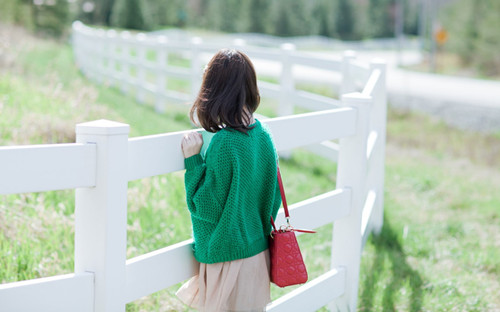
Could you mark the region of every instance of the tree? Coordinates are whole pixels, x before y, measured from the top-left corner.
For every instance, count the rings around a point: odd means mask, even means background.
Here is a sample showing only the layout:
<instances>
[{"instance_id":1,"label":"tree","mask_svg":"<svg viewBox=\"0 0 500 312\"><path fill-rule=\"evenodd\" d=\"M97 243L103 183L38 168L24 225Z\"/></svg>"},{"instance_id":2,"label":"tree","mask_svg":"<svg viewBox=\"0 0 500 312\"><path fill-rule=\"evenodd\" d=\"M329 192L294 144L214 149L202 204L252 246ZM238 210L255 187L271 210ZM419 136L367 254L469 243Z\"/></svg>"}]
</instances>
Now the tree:
<instances>
[{"instance_id":1,"label":"tree","mask_svg":"<svg viewBox=\"0 0 500 312\"><path fill-rule=\"evenodd\" d=\"M348 39L352 39L354 36L354 17L352 7L349 0L339 0L336 12L337 12L336 19L336 31L339 37L344 40Z\"/></svg>"},{"instance_id":2,"label":"tree","mask_svg":"<svg viewBox=\"0 0 500 312\"><path fill-rule=\"evenodd\" d=\"M143 14L143 2L140 0L117 0L113 7L113 11L111 16L112 24L117 27L131 29L143 30L147 30L148 26L145 21Z\"/></svg>"},{"instance_id":3,"label":"tree","mask_svg":"<svg viewBox=\"0 0 500 312\"><path fill-rule=\"evenodd\" d=\"M416 35L418 34L418 25L419 21L418 19L420 11L419 7L420 3L419 1L403 0L404 8L404 30L405 34Z\"/></svg>"},{"instance_id":4,"label":"tree","mask_svg":"<svg viewBox=\"0 0 500 312\"><path fill-rule=\"evenodd\" d=\"M85 0L80 0L76 2L78 7L76 17L80 20L86 23L101 25L111 26L112 24L111 18L115 0L97 0L93 1Z\"/></svg>"},{"instance_id":5,"label":"tree","mask_svg":"<svg viewBox=\"0 0 500 312\"><path fill-rule=\"evenodd\" d=\"M370 28L369 37L394 37L394 19L391 13L392 8L394 0L370 0L369 5L368 12L369 16Z\"/></svg>"},{"instance_id":6,"label":"tree","mask_svg":"<svg viewBox=\"0 0 500 312\"><path fill-rule=\"evenodd\" d=\"M306 6L303 0L275 0L271 11L271 22L274 27L271 27L273 34L281 36L302 36L311 34L310 19L311 21L311 8Z\"/></svg>"},{"instance_id":7,"label":"tree","mask_svg":"<svg viewBox=\"0 0 500 312\"><path fill-rule=\"evenodd\" d=\"M443 16L443 27L449 31L449 42L446 43L446 48L459 55L464 65L472 67L476 69L484 75L491 76L495 76L500 75L500 56L498 52L500 49L500 42L498 32L500 28L500 2L496 0L485 0L481 1L465 0L461 0L444 9Z\"/></svg>"},{"instance_id":8,"label":"tree","mask_svg":"<svg viewBox=\"0 0 500 312\"><path fill-rule=\"evenodd\" d=\"M241 9L241 4L239 0L212 0L207 3L206 22L206 27L210 29L219 30L226 32L234 32L238 31L238 26L240 17Z\"/></svg>"},{"instance_id":9,"label":"tree","mask_svg":"<svg viewBox=\"0 0 500 312\"><path fill-rule=\"evenodd\" d=\"M68 2L65 0L53 0L38 4L33 4L34 6L32 11L33 13L33 19L35 28L37 31L56 36L61 36L67 28L69 21L69 15Z\"/></svg>"},{"instance_id":10,"label":"tree","mask_svg":"<svg viewBox=\"0 0 500 312\"><path fill-rule=\"evenodd\" d=\"M242 2L241 21L240 31L246 32L259 33L266 33L270 25L268 21L269 19L269 0L246 0Z\"/></svg>"},{"instance_id":11,"label":"tree","mask_svg":"<svg viewBox=\"0 0 500 312\"><path fill-rule=\"evenodd\" d=\"M30 29L34 29L34 19L33 21L34 12L33 14L34 6L33 1L27 0L12 0L8 1L3 1L6 3L2 3L0 11L0 21L7 23L12 23L23 26Z\"/></svg>"},{"instance_id":12,"label":"tree","mask_svg":"<svg viewBox=\"0 0 500 312\"><path fill-rule=\"evenodd\" d=\"M310 21L311 34L323 36L328 37L335 37L335 21L336 17L335 15L336 9L335 11L336 2L329 0L316 0L310 2L311 22Z\"/></svg>"},{"instance_id":13,"label":"tree","mask_svg":"<svg viewBox=\"0 0 500 312\"><path fill-rule=\"evenodd\" d=\"M155 28L159 26L165 26L184 27L186 23L187 19L187 6L185 1L181 0L157 1L159 0L146 0L147 5L144 9L143 15L148 19L150 27Z\"/></svg>"}]
</instances>

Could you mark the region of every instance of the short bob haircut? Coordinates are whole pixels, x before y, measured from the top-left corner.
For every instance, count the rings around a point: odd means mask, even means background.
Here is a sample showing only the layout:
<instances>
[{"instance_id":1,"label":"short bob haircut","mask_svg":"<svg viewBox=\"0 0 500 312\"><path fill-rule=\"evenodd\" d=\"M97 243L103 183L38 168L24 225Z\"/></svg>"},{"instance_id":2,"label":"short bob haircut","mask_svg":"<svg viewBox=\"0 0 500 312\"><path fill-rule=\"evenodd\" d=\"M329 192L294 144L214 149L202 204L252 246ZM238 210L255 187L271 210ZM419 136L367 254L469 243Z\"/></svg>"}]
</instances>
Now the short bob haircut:
<instances>
[{"instance_id":1,"label":"short bob haircut","mask_svg":"<svg viewBox=\"0 0 500 312\"><path fill-rule=\"evenodd\" d=\"M190 117L192 121L196 123L194 119L195 113L201 127L210 132L216 132L227 127L237 130L244 133L253 128L250 124L253 114L259 105L260 101L259 91L257 85L256 73L252 63L248 56L241 52L233 49L222 49L214 55L208 64L205 70L200 91L190 111Z\"/></svg>"}]
</instances>

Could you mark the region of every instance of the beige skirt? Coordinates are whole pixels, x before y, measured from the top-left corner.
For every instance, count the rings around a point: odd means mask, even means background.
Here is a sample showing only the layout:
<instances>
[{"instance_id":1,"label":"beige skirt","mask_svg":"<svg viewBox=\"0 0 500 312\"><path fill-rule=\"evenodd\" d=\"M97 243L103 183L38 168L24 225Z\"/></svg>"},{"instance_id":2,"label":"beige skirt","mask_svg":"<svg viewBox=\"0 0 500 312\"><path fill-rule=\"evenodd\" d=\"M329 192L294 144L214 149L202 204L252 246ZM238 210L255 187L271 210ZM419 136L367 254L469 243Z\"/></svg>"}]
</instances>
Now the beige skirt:
<instances>
[{"instance_id":1,"label":"beige skirt","mask_svg":"<svg viewBox=\"0 0 500 312\"><path fill-rule=\"evenodd\" d=\"M200 263L200 267L199 274L193 277L189 280L177 291L176 295L187 305L200 311L212 312L227 311L264 311L267 304L271 301L270 296L270 264L269 251L266 250L252 257L232 261L210 264Z\"/></svg>"}]
</instances>

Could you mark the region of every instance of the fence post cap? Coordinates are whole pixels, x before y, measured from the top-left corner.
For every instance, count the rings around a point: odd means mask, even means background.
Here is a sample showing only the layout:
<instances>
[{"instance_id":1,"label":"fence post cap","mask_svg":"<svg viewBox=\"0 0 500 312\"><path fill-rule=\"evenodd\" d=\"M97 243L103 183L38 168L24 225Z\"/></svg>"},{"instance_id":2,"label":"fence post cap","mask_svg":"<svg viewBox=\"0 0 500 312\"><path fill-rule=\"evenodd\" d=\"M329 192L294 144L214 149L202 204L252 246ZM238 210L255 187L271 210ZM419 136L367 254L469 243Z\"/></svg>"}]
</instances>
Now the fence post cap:
<instances>
[{"instance_id":1,"label":"fence post cap","mask_svg":"<svg viewBox=\"0 0 500 312\"><path fill-rule=\"evenodd\" d=\"M147 39L147 35L144 33L137 33L136 36L136 40L141 41L145 41Z\"/></svg>"},{"instance_id":2,"label":"fence post cap","mask_svg":"<svg viewBox=\"0 0 500 312\"><path fill-rule=\"evenodd\" d=\"M201 37L192 37L191 39L191 43L194 45L201 45L203 41Z\"/></svg>"},{"instance_id":3,"label":"fence post cap","mask_svg":"<svg viewBox=\"0 0 500 312\"><path fill-rule=\"evenodd\" d=\"M112 29L109 30L108 29L106 33L108 37L116 37L117 35L117 34L116 30Z\"/></svg>"},{"instance_id":4,"label":"fence post cap","mask_svg":"<svg viewBox=\"0 0 500 312\"><path fill-rule=\"evenodd\" d=\"M129 39L131 35L129 31L123 31L120 33L120 37L124 39Z\"/></svg>"},{"instance_id":5,"label":"fence post cap","mask_svg":"<svg viewBox=\"0 0 500 312\"><path fill-rule=\"evenodd\" d=\"M97 120L89 122L81 123L76 125L76 133L79 135L85 134L102 135L128 135L131 127L127 124L112 121L104 119L100 119L102 120Z\"/></svg>"},{"instance_id":6,"label":"fence post cap","mask_svg":"<svg viewBox=\"0 0 500 312\"><path fill-rule=\"evenodd\" d=\"M357 92L352 92L350 93L343 94L342 93L341 98L342 103L344 103L348 105L357 104L369 104L372 98L371 96L362 94L363 93Z\"/></svg>"},{"instance_id":7,"label":"fence post cap","mask_svg":"<svg viewBox=\"0 0 500 312\"><path fill-rule=\"evenodd\" d=\"M379 58L374 58L370 60L370 67L372 68L376 67L377 68L385 68L387 65L387 63L385 59Z\"/></svg>"},{"instance_id":8,"label":"fence post cap","mask_svg":"<svg viewBox=\"0 0 500 312\"><path fill-rule=\"evenodd\" d=\"M240 38L237 38L233 40L233 45L237 47L242 47L246 45L246 41L245 40Z\"/></svg>"},{"instance_id":9,"label":"fence post cap","mask_svg":"<svg viewBox=\"0 0 500 312\"><path fill-rule=\"evenodd\" d=\"M157 42L161 44L165 44L168 43L168 37L164 35L160 35L156 37Z\"/></svg>"},{"instance_id":10,"label":"fence post cap","mask_svg":"<svg viewBox=\"0 0 500 312\"><path fill-rule=\"evenodd\" d=\"M77 20L73 22L72 25L73 29L80 29L84 27L84 25L81 21Z\"/></svg>"},{"instance_id":11,"label":"fence post cap","mask_svg":"<svg viewBox=\"0 0 500 312\"><path fill-rule=\"evenodd\" d=\"M290 43L284 43L280 45L280 48L283 50L291 51L295 51L296 50L296 46L294 44Z\"/></svg>"},{"instance_id":12,"label":"fence post cap","mask_svg":"<svg viewBox=\"0 0 500 312\"><path fill-rule=\"evenodd\" d=\"M346 58L356 58L356 52L353 50L345 50L343 53L343 57Z\"/></svg>"}]
</instances>

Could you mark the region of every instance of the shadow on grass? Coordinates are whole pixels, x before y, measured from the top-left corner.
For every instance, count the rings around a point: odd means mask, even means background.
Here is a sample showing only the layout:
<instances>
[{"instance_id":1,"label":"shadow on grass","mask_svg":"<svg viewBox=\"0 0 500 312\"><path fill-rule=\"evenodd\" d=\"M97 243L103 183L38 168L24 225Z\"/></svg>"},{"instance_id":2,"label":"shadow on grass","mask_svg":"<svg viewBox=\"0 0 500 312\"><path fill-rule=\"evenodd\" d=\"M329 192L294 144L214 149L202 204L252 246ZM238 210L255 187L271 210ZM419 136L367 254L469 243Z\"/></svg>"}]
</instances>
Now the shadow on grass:
<instances>
[{"instance_id":1,"label":"shadow on grass","mask_svg":"<svg viewBox=\"0 0 500 312\"><path fill-rule=\"evenodd\" d=\"M359 311L366 311L379 310L379 308L374 306L374 300L376 295L379 291L383 291L382 302L382 311L395 311L401 308L396 306L402 288L409 289L411 293L408 298L408 311L421 311L422 305L422 294L423 282L420 274L411 267L407 262L406 256L397 235L392 228L388 219L384 215L384 223L381 234L371 236L371 241L375 248L375 257L363 286L363 291L360 298L359 307ZM391 271L384 270L383 267L388 267ZM385 263L389 261L389 266Z\"/></svg>"}]
</instances>

